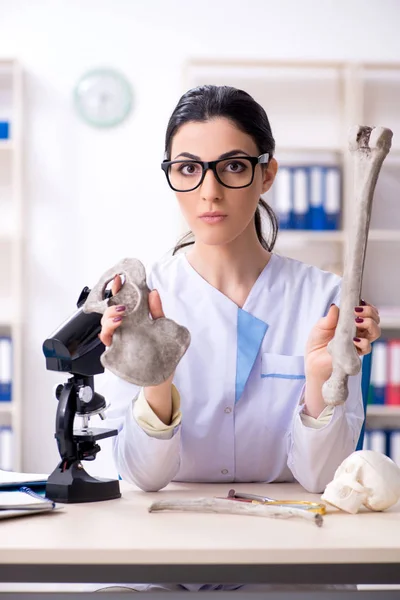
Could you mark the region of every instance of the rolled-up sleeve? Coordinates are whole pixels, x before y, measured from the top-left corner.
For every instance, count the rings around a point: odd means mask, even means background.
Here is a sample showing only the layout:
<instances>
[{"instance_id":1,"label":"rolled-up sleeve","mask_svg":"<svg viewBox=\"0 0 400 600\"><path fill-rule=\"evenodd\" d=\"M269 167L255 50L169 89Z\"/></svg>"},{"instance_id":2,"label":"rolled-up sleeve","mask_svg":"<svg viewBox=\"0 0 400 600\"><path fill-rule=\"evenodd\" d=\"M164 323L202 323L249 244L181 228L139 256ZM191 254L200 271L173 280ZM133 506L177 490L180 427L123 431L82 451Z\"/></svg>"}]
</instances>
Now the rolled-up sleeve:
<instances>
[{"instance_id":1,"label":"rolled-up sleeve","mask_svg":"<svg viewBox=\"0 0 400 600\"><path fill-rule=\"evenodd\" d=\"M159 431L154 421L156 417L153 412L153 421L148 422L150 409L143 411L143 404L147 402L142 396L141 401L142 408L137 411L138 420L134 417L135 404L142 392L141 388L125 381L109 372L104 373L105 379L100 387L110 404L103 426L118 429L118 435L113 438L113 456L119 475L128 482L133 483L145 491L157 491L166 486L177 474L180 464L180 422L179 395L175 389L173 396L175 422L170 426L164 426L166 431Z\"/></svg>"},{"instance_id":2,"label":"rolled-up sleeve","mask_svg":"<svg viewBox=\"0 0 400 600\"><path fill-rule=\"evenodd\" d=\"M348 378L349 394L345 403L334 407L330 415L331 408L322 417L322 422L317 426L309 422L302 413L304 407L300 404L294 417L290 434L288 438L288 466L296 479L309 492L318 493L323 492L326 486L333 478L335 471L344 459L356 449L364 418L364 411L361 386L361 372L357 375Z\"/></svg>"}]
</instances>

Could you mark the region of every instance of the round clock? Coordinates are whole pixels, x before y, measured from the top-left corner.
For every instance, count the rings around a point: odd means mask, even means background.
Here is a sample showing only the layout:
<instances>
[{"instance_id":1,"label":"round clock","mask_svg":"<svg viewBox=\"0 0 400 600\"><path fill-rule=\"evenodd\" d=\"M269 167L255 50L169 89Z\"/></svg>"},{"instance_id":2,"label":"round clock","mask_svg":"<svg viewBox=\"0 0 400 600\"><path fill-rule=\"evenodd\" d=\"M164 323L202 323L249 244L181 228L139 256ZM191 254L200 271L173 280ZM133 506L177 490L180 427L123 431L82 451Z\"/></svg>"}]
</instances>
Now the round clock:
<instances>
[{"instance_id":1,"label":"round clock","mask_svg":"<svg viewBox=\"0 0 400 600\"><path fill-rule=\"evenodd\" d=\"M78 112L85 121L91 125L99 127L112 127L122 122L129 115L132 105L132 92L130 84L123 75L112 69L97 69L84 74L78 82L75 89L74 94L75 104Z\"/></svg>"}]
</instances>

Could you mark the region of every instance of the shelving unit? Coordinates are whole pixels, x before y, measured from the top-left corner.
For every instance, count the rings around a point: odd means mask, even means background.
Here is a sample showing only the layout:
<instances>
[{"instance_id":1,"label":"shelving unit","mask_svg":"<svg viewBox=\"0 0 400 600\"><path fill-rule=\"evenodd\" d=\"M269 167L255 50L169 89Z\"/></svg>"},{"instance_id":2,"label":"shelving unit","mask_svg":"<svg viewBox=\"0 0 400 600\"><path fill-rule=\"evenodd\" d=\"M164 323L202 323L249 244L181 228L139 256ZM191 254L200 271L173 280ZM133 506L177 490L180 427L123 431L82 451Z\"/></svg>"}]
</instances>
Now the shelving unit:
<instances>
[{"instance_id":1,"label":"shelving unit","mask_svg":"<svg viewBox=\"0 0 400 600\"><path fill-rule=\"evenodd\" d=\"M21 470L21 410L22 368L21 364L22 322L22 278L23 260L22 256L23 234L22 190L22 71L17 60L0 60L0 119L10 122L10 139L0 140L0 336L10 337L12 344L12 392L11 401L0 402L0 427L10 427L12 431L12 469Z\"/></svg>"},{"instance_id":2,"label":"shelving unit","mask_svg":"<svg viewBox=\"0 0 400 600\"><path fill-rule=\"evenodd\" d=\"M400 223L400 64L329 62L308 62L193 59L186 64L184 76L184 90L203 84L230 85L243 89L252 95L266 110L276 142L275 156L279 164L330 164L340 166L342 174L342 204L340 229L336 231L280 230L275 251L342 275L345 252L352 219L353 175L352 158L348 148L348 134L350 127L359 124L385 126L393 130L392 148L383 165L375 192L366 258L362 296L382 310L381 323L384 337L400 337L400 259ZM386 414L392 427L400 428L400 409L374 406L368 409L367 425ZM274 194L268 193L264 199L274 207Z\"/></svg>"},{"instance_id":3,"label":"shelving unit","mask_svg":"<svg viewBox=\"0 0 400 600\"><path fill-rule=\"evenodd\" d=\"M394 430L399 428L400 414L400 406L368 405L366 424L367 429Z\"/></svg>"}]
</instances>

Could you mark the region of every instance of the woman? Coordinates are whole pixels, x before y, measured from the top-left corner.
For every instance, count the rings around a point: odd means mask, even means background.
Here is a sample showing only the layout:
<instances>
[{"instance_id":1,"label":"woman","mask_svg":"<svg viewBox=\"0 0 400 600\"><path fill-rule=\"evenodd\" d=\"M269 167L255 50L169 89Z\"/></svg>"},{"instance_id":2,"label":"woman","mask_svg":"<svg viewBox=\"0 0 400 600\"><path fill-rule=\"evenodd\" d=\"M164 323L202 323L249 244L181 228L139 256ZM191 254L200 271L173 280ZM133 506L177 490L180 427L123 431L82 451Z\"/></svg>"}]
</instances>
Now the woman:
<instances>
[{"instance_id":1,"label":"woman","mask_svg":"<svg viewBox=\"0 0 400 600\"><path fill-rule=\"evenodd\" d=\"M150 310L154 320L165 315L190 329L192 343L173 374L165 383L141 390L111 375L106 394L112 405L109 416L117 421L119 432L115 444L115 459L121 477L147 491L159 490L173 480L200 482L247 482L298 481L310 492L321 492L345 457L355 450L363 421L360 375L349 378L349 398L343 406L325 407L321 391L333 368L327 348L338 322L341 280L338 276L272 253L278 230L276 216L260 197L271 188L277 171L272 133L266 113L246 92L228 87L205 86L188 91L178 102L168 125L163 169L195 238L192 244L181 243L172 255L156 264L148 276ZM358 332L353 342L360 355L368 354L380 333L378 311L364 302L353 310ZM110 346L113 332L123 323L124 306L109 307L102 319L101 341ZM261 210L269 217L269 240L264 237L261 228ZM122 283L117 275L112 286L115 294ZM188 252L175 252L185 245Z\"/></svg>"}]
</instances>

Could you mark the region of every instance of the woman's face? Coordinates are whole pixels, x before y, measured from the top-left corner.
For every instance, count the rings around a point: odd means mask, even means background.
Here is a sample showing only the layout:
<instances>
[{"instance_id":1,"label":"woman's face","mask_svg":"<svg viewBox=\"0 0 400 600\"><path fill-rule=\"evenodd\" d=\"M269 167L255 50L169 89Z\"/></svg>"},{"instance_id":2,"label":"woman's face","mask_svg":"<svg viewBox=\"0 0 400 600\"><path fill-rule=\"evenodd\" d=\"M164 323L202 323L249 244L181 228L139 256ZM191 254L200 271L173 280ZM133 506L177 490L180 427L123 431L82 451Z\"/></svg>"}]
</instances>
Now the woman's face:
<instances>
[{"instance_id":1,"label":"woman's face","mask_svg":"<svg viewBox=\"0 0 400 600\"><path fill-rule=\"evenodd\" d=\"M205 177L201 185L193 191L185 192L175 192L183 214L197 241L209 245L222 245L230 243L246 230L254 230L254 216L260 196L268 190L272 184L277 168L276 160L272 159L267 167L259 164L255 167L254 180L250 186L239 189L228 188L219 183L211 169L207 170ZM235 161L235 156L258 156L260 153L252 137L238 129L235 124L225 118L217 118L204 122L189 122L179 128L173 139L171 149L171 160L183 160L187 158L205 161L217 160L228 152L235 152L229 158L231 162L224 163L223 168L226 174L241 168ZM216 212L221 217L208 217L203 214ZM187 170L190 174L190 165Z\"/></svg>"}]
</instances>

